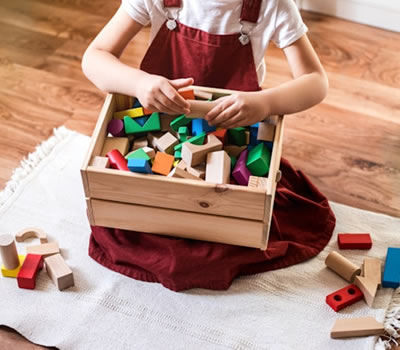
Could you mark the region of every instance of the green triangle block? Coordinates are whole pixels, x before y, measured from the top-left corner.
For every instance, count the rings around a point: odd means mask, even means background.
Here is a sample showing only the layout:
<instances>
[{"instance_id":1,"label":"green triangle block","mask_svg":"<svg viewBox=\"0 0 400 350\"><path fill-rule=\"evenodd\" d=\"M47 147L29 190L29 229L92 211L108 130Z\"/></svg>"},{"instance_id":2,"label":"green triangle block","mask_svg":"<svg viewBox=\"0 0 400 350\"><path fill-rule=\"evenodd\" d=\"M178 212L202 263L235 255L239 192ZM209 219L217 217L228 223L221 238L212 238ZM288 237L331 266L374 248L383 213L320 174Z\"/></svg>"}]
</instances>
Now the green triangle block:
<instances>
[{"instance_id":1,"label":"green triangle block","mask_svg":"<svg viewBox=\"0 0 400 350\"><path fill-rule=\"evenodd\" d=\"M257 176L263 176L268 173L269 169L271 154L268 148L264 142L262 142L253 148L249 151L246 166L250 171L252 175Z\"/></svg>"},{"instance_id":2,"label":"green triangle block","mask_svg":"<svg viewBox=\"0 0 400 350\"><path fill-rule=\"evenodd\" d=\"M192 119L188 118L185 117L185 115L181 115L175 119L170 123L170 126L176 133L179 129L179 127L187 125L191 122Z\"/></svg>"},{"instance_id":3,"label":"green triangle block","mask_svg":"<svg viewBox=\"0 0 400 350\"><path fill-rule=\"evenodd\" d=\"M144 150L141 148L129 153L125 156L125 159L144 159L149 161L151 159Z\"/></svg>"},{"instance_id":4,"label":"green triangle block","mask_svg":"<svg viewBox=\"0 0 400 350\"><path fill-rule=\"evenodd\" d=\"M242 146L246 144L246 136L245 131L247 130L243 127L239 127L231 129L228 130L229 140L230 143L238 146Z\"/></svg>"},{"instance_id":5,"label":"green triangle block","mask_svg":"<svg viewBox=\"0 0 400 350\"><path fill-rule=\"evenodd\" d=\"M157 131L161 129L161 127L159 113L156 112L151 114L151 115L148 119L144 124L143 127L132 118L125 116L124 119L124 123L125 133L128 134L142 133L144 132Z\"/></svg>"},{"instance_id":6,"label":"green triangle block","mask_svg":"<svg viewBox=\"0 0 400 350\"><path fill-rule=\"evenodd\" d=\"M204 132L187 140L175 146L174 149L176 151L181 151L183 143L188 142L189 142L196 145L203 145L206 135L206 133Z\"/></svg>"}]
</instances>

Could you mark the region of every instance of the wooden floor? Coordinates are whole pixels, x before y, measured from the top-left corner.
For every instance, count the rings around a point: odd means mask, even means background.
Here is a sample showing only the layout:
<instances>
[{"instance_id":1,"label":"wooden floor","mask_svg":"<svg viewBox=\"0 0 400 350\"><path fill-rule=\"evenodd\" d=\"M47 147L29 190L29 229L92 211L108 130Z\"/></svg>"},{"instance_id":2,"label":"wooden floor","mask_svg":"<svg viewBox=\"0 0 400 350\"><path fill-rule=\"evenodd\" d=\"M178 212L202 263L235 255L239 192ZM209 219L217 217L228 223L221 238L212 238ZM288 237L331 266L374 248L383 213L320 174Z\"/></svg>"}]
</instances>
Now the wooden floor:
<instances>
[{"instance_id":1,"label":"wooden floor","mask_svg":"<svg viewBox=\"0 0 400 350\"><path fill-rule=\"evenodd\" d=\"M311 13L302 13L309 28L309 36L329 76L330 84L329 95L321 105L286 118L286 124L283 155L306 174L330 200L356 207L400 217L400 34ZM105 95L88 82L81 72L80 63L83 52L91 40L113 14L120 2L107 0L14 0L0 2L0 136L0 189L4 187L13 170L28 153L33 151L36 145L51 136L53 128L63 125L88 135L92 132ZM271 46L267 53L268 74L264 87L272 87L291 78L285 58L279 50ZM136 38L123 56L124 61L137 67L146 48L149 32L147 28ZM10 333L3 330L0 334L0 345L10 337ZM27 343L26 349L38 348Z\"/></svg>"}]
</instances>

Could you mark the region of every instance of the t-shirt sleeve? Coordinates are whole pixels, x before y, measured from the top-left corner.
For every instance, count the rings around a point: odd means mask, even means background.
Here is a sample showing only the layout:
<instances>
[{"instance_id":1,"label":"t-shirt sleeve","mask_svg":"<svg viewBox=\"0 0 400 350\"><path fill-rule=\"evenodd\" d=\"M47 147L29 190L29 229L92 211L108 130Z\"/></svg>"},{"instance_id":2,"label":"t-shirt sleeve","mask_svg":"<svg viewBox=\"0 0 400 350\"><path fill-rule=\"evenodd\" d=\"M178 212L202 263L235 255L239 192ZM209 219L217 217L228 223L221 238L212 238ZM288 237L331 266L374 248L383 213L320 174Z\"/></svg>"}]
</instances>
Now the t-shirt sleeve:
<instances>
[{"instance_id":1,"label":"t-shirt sleeve","mask_svg":"<svg viewBox=\"0 0 400 350\"><path fill-rule=\"evenodd\" d=\"M133 20L145 26L150 23L150 14L151 8L150 10L148 1L142 0L122 0L121 5L122 8L131 16Z\"/></svg>"},{"instance_id":2,"label":"t-shirt sleeve","mask_svg":"<svg viewBox=\"0 0 400 350\"><path fill-rule=\"evenodd\" d=\"M278 4L275 19L276 20L274 33L271 39L279 48L283 48L288 46L303 36L308 30L302 19L299 11L294 1L292 0L278 0Z\"/></svg>"}]
</instances>

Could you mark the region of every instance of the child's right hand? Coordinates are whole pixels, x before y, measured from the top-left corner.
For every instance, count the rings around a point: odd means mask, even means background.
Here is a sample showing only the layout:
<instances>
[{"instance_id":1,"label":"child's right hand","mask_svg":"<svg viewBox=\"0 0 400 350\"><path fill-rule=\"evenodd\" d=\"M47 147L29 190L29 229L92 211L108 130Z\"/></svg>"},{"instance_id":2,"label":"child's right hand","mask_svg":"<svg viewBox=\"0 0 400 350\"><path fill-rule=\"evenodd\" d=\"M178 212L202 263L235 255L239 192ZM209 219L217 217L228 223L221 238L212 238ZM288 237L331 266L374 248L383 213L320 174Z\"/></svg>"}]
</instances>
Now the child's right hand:
<instances>
[{"instance_id":1,"label":"child's right hand","mask_svg":"<svg viewBox=\"0 0 400 350\"><path fill-rule=\"evenodd\" d=\"M190 104L176 91L193 84L193 78L186 78L171 80L169 80L161 76L149 74L141 82L141 86L137 90L136 95L143 107L152 111L165 113L174 115L190 113Z\"/></svg>"}]
</instances>

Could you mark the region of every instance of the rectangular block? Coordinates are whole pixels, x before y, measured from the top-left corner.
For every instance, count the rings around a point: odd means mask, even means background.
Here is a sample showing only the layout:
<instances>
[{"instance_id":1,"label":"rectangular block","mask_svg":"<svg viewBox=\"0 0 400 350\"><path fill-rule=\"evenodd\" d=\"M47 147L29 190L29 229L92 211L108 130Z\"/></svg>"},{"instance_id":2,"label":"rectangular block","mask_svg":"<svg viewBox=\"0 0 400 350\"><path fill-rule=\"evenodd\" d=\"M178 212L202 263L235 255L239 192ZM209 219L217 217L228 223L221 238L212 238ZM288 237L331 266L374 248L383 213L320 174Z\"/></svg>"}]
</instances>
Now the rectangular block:
<instances>
[{"instance_id":1,"label":"rectangular block","mask_svg":"<svg viewBox=\"0 0 400 350\"><path fill-rule=\"evenodd\" d=\"M231 159L226 152L222 150L222 151L211 152L207 154L205 181L220 184L226 184L230 182Z\"/></svg>"},{"instance_id":2,"label":"rectangular block","mask_svg":"<svg viewBox=\"0 0 400 350\"><path fill-rule=\"evenodd\" d=\"M372 246L372 242L371 237L369 233L339 233L338 236L338 244L340 249L370 249Z\"/></svg>"},{"instance_id":3,"label":"rectangular block","mask_svg":"<svg viewBox=\"0 0 400 350\"><path fill-rule=\"evenodd\" d=\"M109 165L109 161L108 157L103 157L96 156L93 160L91 165L95 167L102 168L108 168L110 164Z\"/></svg>"},{"instance_id":4,"label":"rectangular block","mask_svg":"<svg viewBox=\"0 0 400 350\"><path fill-rule=\"evenodd\" d=\"M352 284L326 296L326 302L333 310L337 312L344 308L353 304L358 301L363 299L363 294L359 288L356 285Z\"/></svg>"},{"instance_id":5,"label":"rectangular block","mask_svg":"<svg viewBox=\"0 0 400 350\"><path fill-rule=\"evenodd\" d=\"M382 323L377 322L374 318L370 317L366 317L364 318L356 318L340 319L336 320L334 325L331 331L331 338L340 338L357 337L364 336L379 335L384 333L384 327Z\"/></svg>"},{"instance_id":6,"label":"rectangular block","mask_svg":"<svg viewBox=\"0 0 400 350\"><path fill-rule=\"evenodd\" d=\"M32 254L41 255L45 257L58 253L59 253L59 247L57 242L51 242L43 244L28 246L26 248L26 253L28 254Z\"/></svg>"},{"instance_id":7,"label":"rectangular block","mask_svg":"<svg viewBox=\"0 0 400 350\"><path fill-rule=\"evenodd\" d=\"M104 144L103 148L101 152L101 157L105 157L107 153L114 149L118 149L122 155L128 154L127 153L129 149L129 139L126 137L107 137Z\"/></svg>"},{"instance_id":8,"label":"rectangular block","mask_svg":"<svg viewBox=\"0 0 400 350\"><path fill-rule=\"evenodd\" d=\"M68 266L65 262L63 258L60 254L55 254L44 259L46 270L49 276L60 291L69 287L74 286L74 279L72 270Z\"/></svg>"},{"instance_id":9,"label":"rectangular block","mask_svg":"<svg viewBox=\"0 0 400 350\"><path fill-rule=\"evenodd\" d=\"M382 282L382 286L388 288L395 288L399 287L400 283L400 248L388 247L384 271Z\"/></svg>"},{"instance_id":10,"label":"rectangular block","mask_svg":"<svg viewBox=\"0 0 400 350\"><path fill-rule=\"evenodd\" d=\"M114 119L124 119L125 116L132 118L140 117L144 115L144 111L142 107L137 107L139 108L135 108L124 110L119 112L115 112L113 116Z\"/></svg>"},{"instance_id":11,"label":"rectangular block","mask_svg":"<svg viewBox=\"0 0 400 350\"><path fill-rule=\"evenodd\" d=\"M36 277L38 272L43 266L43 258L41 255L33 254L27 254L24 262L17 276L17 282L19 288L28 289L35 289L36 283Z\"/></svg>"},{"instance_id":12,"label":"rectangular block","mask_svg":"<svg viewBox=\"0 0 400 350\"><path fill-rule=\"evenodd\" d=\"M380 286L382 281L382 263L380 259L370 258L365 258L363 264L363 276L368 279Z\"/></svg>"}]
</instances>

